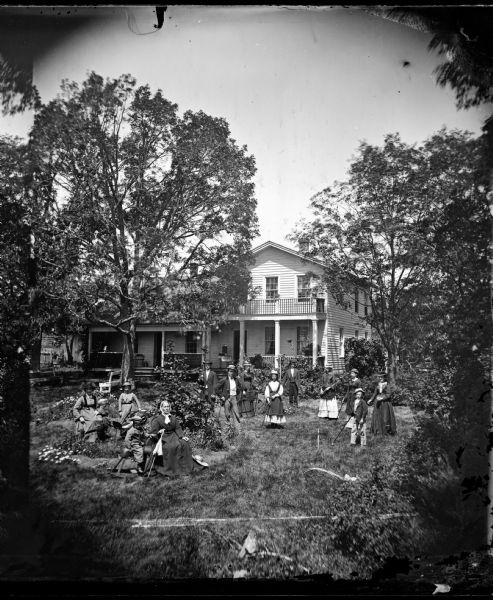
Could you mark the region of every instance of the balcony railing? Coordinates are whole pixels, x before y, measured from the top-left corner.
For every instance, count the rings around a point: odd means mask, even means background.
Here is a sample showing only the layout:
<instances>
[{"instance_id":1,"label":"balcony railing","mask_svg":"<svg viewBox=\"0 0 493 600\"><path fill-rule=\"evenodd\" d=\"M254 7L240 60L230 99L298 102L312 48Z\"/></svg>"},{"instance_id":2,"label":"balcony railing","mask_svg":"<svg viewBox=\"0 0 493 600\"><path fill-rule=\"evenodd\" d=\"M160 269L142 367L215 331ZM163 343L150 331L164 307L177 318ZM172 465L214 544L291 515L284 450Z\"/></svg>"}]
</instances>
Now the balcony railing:
<instances>
[{"instance_id":1,"label":"balcony railing","mask_svg":"<svg viewBox=\"0 0 493 600\"><path fill-rule=\"evenodd\" d=\"M246 304L240 307L240 314L253 315L260 315L279 314L283 315L294 314L321 313L325 313L325 300L322 298L317 298L302 300L295 298L281 298L274 300L257 299L248 301Z\"/></svg>"}]
</instances>

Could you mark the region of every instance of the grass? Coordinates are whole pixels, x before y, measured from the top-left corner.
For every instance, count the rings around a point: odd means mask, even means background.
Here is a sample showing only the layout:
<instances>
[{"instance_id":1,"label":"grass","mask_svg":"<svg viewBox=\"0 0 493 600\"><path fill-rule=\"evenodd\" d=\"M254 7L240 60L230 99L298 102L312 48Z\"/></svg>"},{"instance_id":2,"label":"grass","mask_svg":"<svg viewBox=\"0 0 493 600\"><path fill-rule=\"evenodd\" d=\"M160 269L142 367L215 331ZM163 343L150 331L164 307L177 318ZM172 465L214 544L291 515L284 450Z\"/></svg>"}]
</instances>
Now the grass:
<instances>
[{"instance_id":1,"label":"grass","mask_svg":"<svg viewBox=\"0 0 493 600\"><path fill-rule=\"evenodd\" d=\"M231 578L236 570L246 569L250 578L284 578L314 574L331 574L336 578L348 578L355 572L364 577L357 557L346 556L332 547L330 520L266 520L266 517L286 517L296 515L333 515L331 500L336 491L351 494L353 483L341 482L321 472L308 472L309 467L323 467L339 473L366 478L375 457L388 461L399 438L369 438L367 448L350 448L348 429L344 431L334 446L329 442L343 425L319 421L316 415L319 401L306 400L288 420L284 430L265 430L262 414L243 421L243 431L228 452L209 452L195 447L210 464L210 468L177 479L165 480L159 477L143 479L130 476L120 479L112 478L106 469L117 461L118 442L110 442L107 448L111 458L83 459L79 465L54 465L37 463L37 450L68 431L70 421L32 426L32 483L34 496L43 508L44 517L50 524L52 545L48 544L43 564L37 575L45 575L65 564L68 572L77 553L98 557L102 576L128 576L147 579L200 578ZM206 522L199 526L132 528L132 519L166 519L181 518L248 518L252 521ZM413 428L412 416L407 409L397 408L398 436L406 436ZM249 531L255 532L258 553L239 559L239 549ZM78 563L80 578L92 576L99 566L83 561ZM58 539L67 539L67 533L85 541L68 550L69 543L59 545ZM320 429L320 447L317 448L317 429Z\"/></svg>"}]
</instances>

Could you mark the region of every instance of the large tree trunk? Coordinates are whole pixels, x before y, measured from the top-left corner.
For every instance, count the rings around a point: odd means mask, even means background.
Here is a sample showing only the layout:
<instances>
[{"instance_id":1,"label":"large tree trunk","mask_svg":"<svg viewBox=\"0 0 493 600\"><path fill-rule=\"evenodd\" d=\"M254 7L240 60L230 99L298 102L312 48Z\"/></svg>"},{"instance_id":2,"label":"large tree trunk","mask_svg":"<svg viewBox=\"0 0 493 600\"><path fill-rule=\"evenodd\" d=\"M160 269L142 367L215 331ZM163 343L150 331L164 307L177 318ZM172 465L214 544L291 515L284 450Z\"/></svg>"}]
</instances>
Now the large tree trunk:
<instances>
[{"instance_id":1,"label":"large tree trunk","mask_svg":"<svg viewBox=\"0 0 493 600\"><path fill-rule=\"evenodd\" d=\"M394 386L397 379L397 354L393 351L388 351L388 384Z\"/></svg>"},{"instance_id":2,"label":"large tree trunk","mask_svg":"<svg viewBox=\"0 0 493 600\"><path fill-rule=\"evenodd\" d=\"M30 368L34 371L39 371L40 367L41 357L42 335L42 330L40 330L39 333L33 341L31 345L30 352Z\"/></svg>"},{"instance_id":3,"label":"large tree trunk","mask_svg":"<svg viewBox=\"0 0 493 600\"><path fill-rule=\"evenodd\" d=\"M73 335L69 336L67 334L65 337L65 343L67 354L67 364L71 366L74 362L73 357L73 350L72 352L74 341L74 337Z\"/></svg>"},{"instance_id":4,"label":"large tree trunk","mask_svg":"<svg viewBox=\"0 0 493 600\"><path fill-rule=\"evenodd\" d=\"M136 337L135 326L135 322L131 321L129 327L128 332L123 334L123 352L121 370L121 377L122 385L125 381L134 379L135 351L134 352Z\"/></svg>"}]
</instances>

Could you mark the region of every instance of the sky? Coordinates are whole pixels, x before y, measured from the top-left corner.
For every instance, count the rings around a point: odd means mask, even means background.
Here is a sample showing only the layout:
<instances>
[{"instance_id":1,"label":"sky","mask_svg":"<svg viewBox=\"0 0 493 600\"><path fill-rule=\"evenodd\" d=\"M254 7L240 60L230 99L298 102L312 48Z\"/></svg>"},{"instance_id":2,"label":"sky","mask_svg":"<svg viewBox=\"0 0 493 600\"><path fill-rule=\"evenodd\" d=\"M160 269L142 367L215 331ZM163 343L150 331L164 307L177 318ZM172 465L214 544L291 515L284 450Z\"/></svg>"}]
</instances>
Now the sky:
<instances>
[{"instance_id":1,"label":"sky","mask_svg":"<svg viewBox=\"0 0 493 600\"><path fill-rule=\"evenodd\" d=\"M90 70L112 78L128 72L155 91L159 87L169 100L178 104L180 112L197 109L228 121L232 137L256 157L257 173L255 179L260 231L254 246L269 240L292 247L286 236L308 214L309 198L336 180L344 179L349 163L361 140L380 145L386 134L398 132L406 143L419 143L444 126L478 133L489 112L488 108L457 111L453 91L436 86L433 71L441 59L426 49L431 36L354 8L256 7L168 6L163 28L157 31L153 6L80 9L93 11L99 19L81 28L34 62L34 80L45 103L56 95L63 77L81 82ZM0 118L0 132L26 136L32 118L28 114L15 118Z\"/></svg>"}]
</instances>

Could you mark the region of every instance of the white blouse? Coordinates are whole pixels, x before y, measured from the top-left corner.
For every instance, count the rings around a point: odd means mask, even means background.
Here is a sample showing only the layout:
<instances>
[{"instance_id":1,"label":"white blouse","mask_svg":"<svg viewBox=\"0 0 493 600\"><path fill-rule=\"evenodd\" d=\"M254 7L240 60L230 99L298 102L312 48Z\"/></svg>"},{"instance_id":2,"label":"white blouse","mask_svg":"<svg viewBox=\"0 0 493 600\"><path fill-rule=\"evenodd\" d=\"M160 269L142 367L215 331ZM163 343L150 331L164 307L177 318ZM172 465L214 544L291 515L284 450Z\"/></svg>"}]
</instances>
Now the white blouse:
<instances>
[{"instance_id":1,"label":"white blouse","mask_svg":"<svg viewBox=\"0 0 493 600\"><path fill-rule=\"evenodd\" d=\"M282 396L283 392L283 388L282 384L278 381L270 381L267 385L265 389L265 393L264 394L266 398L269 398L276 393Z\"/></svg>"}]
</instances>

